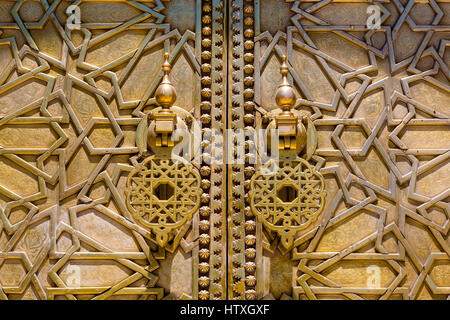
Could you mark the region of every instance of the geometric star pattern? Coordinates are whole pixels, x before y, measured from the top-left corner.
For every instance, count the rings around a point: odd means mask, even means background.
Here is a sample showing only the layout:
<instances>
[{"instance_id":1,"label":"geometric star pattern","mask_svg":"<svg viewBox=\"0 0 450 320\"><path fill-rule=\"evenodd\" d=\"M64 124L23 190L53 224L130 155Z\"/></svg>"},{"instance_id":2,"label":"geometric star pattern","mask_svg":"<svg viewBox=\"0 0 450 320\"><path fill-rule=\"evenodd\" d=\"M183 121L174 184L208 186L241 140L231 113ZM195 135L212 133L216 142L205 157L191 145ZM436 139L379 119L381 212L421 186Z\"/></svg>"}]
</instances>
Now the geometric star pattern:
<instances>
[{"instance_id":1,"label":"geometric star pattern","mask_svg":"<svg viewBox=\"0 0 450 320\"><path fill-rule=\"evenodd\" d=\"M200 181L200 175L189 166L182 164L173 163L170 159L156 159L151 157L144 160L137 169L132 172L127 183L127 205L134 218L142 225L149 228L156 233L158 243L163 247L167 244L170 233L184 225L187 221L192 219L193 213L198 210L200 203L201 188L199 187ZM162 200L155 194L155 190L163 185L167 189L172 188L171 193L167 192Z\"/></svg>"},{"instance_id":2,"label":"geometric star pattern","mask_svg":"<svg viewBox=\"0 0 450 320\"><path fill-rule=\"evenodd\" d=\"M167 253L160 248L149 230L137 224L125 206L124 182L137 163L134 156L138 150L134 142L134 133L146 110L155 107L154 91L162 78L159 57L170 51L169 62L187 72L185 65L189 66L193 77L200 72L199 60L195 55L195 34L187 29L182 35L179 30L171 27L166 18L167 5L160 1L126 1L96 4L62 0L30 2L21 0L15 2L1 1L0 5L5 10L0 23L2 52L0 90L2 95L0 123L1 137L0 155L3 173L0 188L1 197L0 218L0 299L100 299L117 298L151 299L174 298L158 271ZM180 243L182 252L191 253L195 244L183 238L192 225L190 221L177 232L166 252L174 252ZM80 30L71 30L65 25L68 5L79 6L81 13ZM138 93L134 80L143 66L146 70ZM194 293L179 291L176 296L187 297ZM184 105L188 111L192 106Z\"/></svg>"},{"instance_id":3,"label":"geometric star pattern","mask_svg":"<svg viewBox=\"0 0 450 320\"><path fill-rule=\"evenodd\" d=\"M287 285L272 285L270 290L259 290L258 295L268 298L297 299L446 299L450 297L449 200L449 170L450 146L445 142L450 122L450 94L447 46L449 25L443 22L450 12L448 5L438 2L394 1L374 2L381 10L381 28L372 30L365 26L367 2L337 3L330 1L298 2L282 4L261 4L254 10L259 13L259 33L255 33L255 43L260 45L255 51L255 102L257 111L262 117L274 108L265 91L274 92L279 79L274 76L283 55L287 55L292 84L297 88L297 109L311 116L320 136L315 161L326 181L326 208L314 226L296 236L290 258L297 270L292 289ZM277 244L273 235L265 234L263 247L255 256L266 253L277 265ZM275 7L285 19L276 26L264 22ZM372 267L377 270L381 283L370 285ZM262 275L258 281L268 282ZM283 268L279 265L270 268Z\"/></svg>"},{"instance_id":4,"label":"geometric star pattern","mask_svg":"<svg viewBox=\"0 0 450 320\"><path fill-rule=\"evenodd\" d=\"M450 121L449 19L450 7L446 1L432 0L353 1L349 2L322 0L300 1L199 0L105 1L0 1L0 299L389 299L450 299L449 125ZM128 177L139 164L134 132L144 116L156 106L155 92L164 75L161 71L164 53L169 53L170 77L177 91L177 105L203 124L202 146L211 145L210 129L262 129L275 107L275 90L280 82L279 67L283 54L288 57L289 79L297 93L296 111L309 116L317 129L319 147L309 162L324 178L326 194L323 211L309 227L296 233L288 250L281 244L279 234L266 230L250 211L250 182L261 167L250 162L255 156L248 142L241 142L247 163L224 166L203 162L195 168L201 177L200 208L173 235L173 239L162 250L151 231L136 222L127 207L125 191ZM81 24L78 31L66 28L68 5L81 8ZM366 27L368 5L379 6L381 22L379 30Z\"/></svg>"},{"instance_id":5,"label":"geometric star pattern","mask_svg":"<svg viewBox=\"0 0 450 320\"><path fill-rule=\"evenodd\" d=\"M283 244L288 249L292 244L292 239L298 231L306 229L320 214L324 207L324 200L326 193L324 190L324 182L323 177L305 160L301 158L284 163L274 175L265 176L257 173L253 178L250 195L251 199L250 205L263 224L272 231L276 231L280 236ZM269 167L275 165L269 162L266 166Z\"/></svg>"}]
</instances>

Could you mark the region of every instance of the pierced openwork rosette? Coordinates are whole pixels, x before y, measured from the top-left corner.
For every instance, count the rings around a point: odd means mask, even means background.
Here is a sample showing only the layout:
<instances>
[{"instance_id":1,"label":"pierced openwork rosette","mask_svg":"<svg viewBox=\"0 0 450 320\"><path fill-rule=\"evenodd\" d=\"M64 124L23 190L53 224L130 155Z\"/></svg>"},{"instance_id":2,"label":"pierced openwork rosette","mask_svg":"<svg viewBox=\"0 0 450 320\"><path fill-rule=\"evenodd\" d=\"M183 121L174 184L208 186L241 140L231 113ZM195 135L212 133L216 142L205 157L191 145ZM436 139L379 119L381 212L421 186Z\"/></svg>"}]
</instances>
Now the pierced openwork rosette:
<instances>
[{"instance_id":1,"label":"pierced openwork rosette","mask_svg":"<svg viewBox=\"0 0 450 320\"><path fill-rule=\"evenodd\" d=\"M273 168L274 164L270 161L264 165L252 179L250 189L250 204L252 212L258 217L258 219L267 229L278 233L281 238L281 242L286 249L292 248L293 240L297 232L305 229L315 221L323 210L326 196L324 180L322 175L311 165L305 159L297 158L296 160L283 162L281 167L274 173L265 175L261 173L266 169Z\"/></svg>"},{"instance_id":2,"label":"pierced openwork rosette","mask_svg":"<svg viewBox=\"0 0 450 320\"><path fill-rule=\"evenodd\" d=\"M160 159L152 156L147 158L132 171L128 177L126 193L127 197L127 206L136 222L145 227L150 229L156 236L156 240L161 247L164 247L173 237L176 231L192 218L192 216L199 207L200 203L201 190L200 185L201 180L198 172L192 165L181 162L175 162L170 159Z\"/></svg>"}]
</instances>

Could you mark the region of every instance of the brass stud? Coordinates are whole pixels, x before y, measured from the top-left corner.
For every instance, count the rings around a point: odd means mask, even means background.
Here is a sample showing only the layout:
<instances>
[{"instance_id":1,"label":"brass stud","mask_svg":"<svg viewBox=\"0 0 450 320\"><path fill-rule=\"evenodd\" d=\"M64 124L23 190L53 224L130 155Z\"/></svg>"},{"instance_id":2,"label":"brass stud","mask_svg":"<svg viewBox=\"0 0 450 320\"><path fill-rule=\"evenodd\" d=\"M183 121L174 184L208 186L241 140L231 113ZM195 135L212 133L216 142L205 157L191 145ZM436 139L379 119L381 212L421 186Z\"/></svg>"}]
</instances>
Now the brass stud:
<instances>
[{"instance_id":1,"label":"brass stud","mask_svg":"<svg viewBox=\"0 0 450 320\"><path fill-rule=\"evenodd\" d=\"M199 255L202 259L206 259L209 258L210 253L209 249L205 249L207 248L199 250Z\"/></svg>"},{"instance_id":2,"label":"brass stud","mask_svg":"<svg viewBox=\"0 0 450 320\"><path fill-rule=\"evenodd\" d=\"M245 226L246 230L250 232L250 231L254 231L256 228L256 222L252 220L249 220L245 222Z\"/></svg>"},{"instance_id":3,"label":"brass stud","mask_svg":"<svg viewBox=\"0 0 450 320\"><path fill-rule=\"evenodd\" d=\"M205 24L210 24L212 20L210 15L206 15L202 17L202 22Z\"/></svg>"},{"instance_id":4,"label":"brass stud","mask_svg":"<svg viewBox=\"0 0 450 320\"><path fill-rule=\"evenodd\" d=\"M256 237L253 235L246 235L245 237L245 241L246 245L252 246L253 245L256 243Z\"/></svg>"},{"instance_id":5,"label":"brass stud","mask_svg":"<svg viewBox=\"0 0 450 320\"><path fill-rule=\"evenodd\" d=\"M209 264L207 262L203 262L199 264L199 268L200 272L205 273L209 271Z\"/></svg>"},{"instance_id":6,"label":"brass stud","mask_svg":"<svg viewBox=\"0 0 450 320\"><path fill-rule=\"evenodd\" d=\"M210 224L208 220L201 220L199 223L199 225L200 229L204 231L208 231L209 229Z\"/></svg>"},{"instance_id":7,"label":"brass stud","mask_svg":"<svg viewBox=\"0 0 450 320\"><path fill-rule=\"evenodd\" d=\"M204 276L203 276L199 278L199 285L202 287L206 287L208 286L210 281L209 278L210 277Z\"/></svg>"},{"instance_id":8,"label":"brass stud","mask_svg":"<svg viewBox=\"0 0 450 320\"><path fill-rule=\"evenodd\" d=\"M245 256L250 259L251 259L255 258L256 254L256 250L253 248L249 248L245 250Z\"/></svg>"},{"instance_id":9,"label":"brass stud","mask_svg":"<svg viewBox=\"0 0 450 320\"><path fill-rule=\"evenodd\" d=\"M254 286L256 283L256 277L252 275L246 277L245 282L247 286Z\"/></svg>"},{"instance_id":10,"label":"brass stud","mask_svg":"<svg viewBox=\"0 0 450 320\"><path fill-rule=\"evenodd\" d=\"M201 203L204 204L208 204L210 200L210 196L209 193L203 193L201 196Z\"/></svg>"},{"instance_id":11,"label":"brass stud","mask_svg":"<svg viewBox=\"0 0 450 320\"><path fill-rule=\"evenodd\" d=\"M246 272L251 273L253 273L254 272L256 268L256 264L253 262L250 261L245 263L244 267L246 271Z\"/></svg>"},{"instance_id":12,"label":"brass stud","mask_svg":"<svg viewBox=\"0 0 450 320\"><path fill-rule=\"evenodd\" d=\"M210 216L211 211L210 207L206 206L202 206L199 211L201 216L204 217L209 217L209 214Z\"/></svg>"},{"instance_id":13,"label":"brass stud","mask_svg":"<svg viewBox=\"0 0 450 320\"><path fill-rule=\"evenodd\" d=\"M256 299L256 291L252 289L251 290L247 290L245 294L246 299L248 300L252 300Z\"/></svg>"},{"instance_id":14,"label":"brass stud","mask_svg":"<svg viewBox=\"0 0 450 320\"><path fill-rule=\"evenodd\" d=\"M207 179L203 179L201 183L201 188L204 190L208 190L210 188L211 184L209 180Z\"/></svg>"},{"instance_id":15,"label":"brass stud","mask_svg":"<svg viewBox=\"0 0 450 320\"><path fill-rule=\"evenodd\" d=\"M201 290L199 293L199 298L202 300L208 300L209 298L209 291L207 290Z\"/></svg>"},{"instance_id":16,"label":"brass stud","mask_svg":"<svg viewBox=\"0 0 450 320\"><path fill-rule=\"evenodd\" d=\"M206 234L202 234L199 236L199 240L201 244L205 245L209 244L210 240L210 238L209 234L204 233Z\"/></svg>"},{"instance_id":17,"label":"brass stud","mask_svg":"<svg viewBox=\"0 0 450 320\"><path fill-rule=\"evenodd\" d=\"M208 166L202 166L200 170L202 176L205 177L210 175L211 171L210 167Z\"/></svg>"}]
</instances>

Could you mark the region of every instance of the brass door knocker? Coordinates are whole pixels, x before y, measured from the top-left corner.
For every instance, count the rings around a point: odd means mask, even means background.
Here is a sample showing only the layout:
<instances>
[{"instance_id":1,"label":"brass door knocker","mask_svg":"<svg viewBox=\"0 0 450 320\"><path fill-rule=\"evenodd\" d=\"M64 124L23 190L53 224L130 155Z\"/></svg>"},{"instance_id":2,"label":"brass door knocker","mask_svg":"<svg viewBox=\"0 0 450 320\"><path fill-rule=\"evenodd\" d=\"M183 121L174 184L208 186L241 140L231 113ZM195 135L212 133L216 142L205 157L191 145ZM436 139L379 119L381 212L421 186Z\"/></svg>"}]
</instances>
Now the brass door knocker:
<instances>
[{"instance_id":1,"label":"brass door knocker","mask_svg":"<svg viewBox=\"0 0 450 320\"><path fill-rule=\"evenodd\" d=\"M169 55L165 53L165 61L162 68L164 74L161 82L154 95L159 106L144 116L138 126L136 133L136 144L139 150L139 157L143 159L151 150L154 154L146 157L142 162L138 163L128 177L126 188L126 204L135 221L142 226L151 230L159 246L164 247L173 239L178 231L190 220L199 207L202 190L200 186L201 180L198 170L191 164L178 155L173 153L175 147L183 138L177 138L173 135L177 129L184 129L184 133L189 131L187 121L196 125L195 121L189 121L190 114L182 109L173 105L176 100L176 91L169 79L169 74L171 67L168 60Z\"/></svg>"},{"instance_id":2,"label":"brass door knocker","mask_svg":"<svg viewBox=\"0 0 450 320\"><path fill-rule=\"evenodd\" d=\"M262 166L252 178L250 184L250 206L252 211L268 230L275 232L281 237L281 243L285 249L292 249L295 235L309 226L316 220L324 208L326 193L324 179L320 172L308 162L314 154L317 146L317 136L315 127L310 118L293 109L296 102L296 96L293 88L289 83L287 76L289 72L285 56L283 56L280 71L282 75L282 81L277 90L275 99L279 108L269 115L273 118L267 128L269 133L267 139L271 146L271 130L277 129L278 135L278 147L279 159L273 159ZM273 168L274 162L278 163L277 170L271 174L267 174L269 168Z\"/></svg>"}]
</instances>

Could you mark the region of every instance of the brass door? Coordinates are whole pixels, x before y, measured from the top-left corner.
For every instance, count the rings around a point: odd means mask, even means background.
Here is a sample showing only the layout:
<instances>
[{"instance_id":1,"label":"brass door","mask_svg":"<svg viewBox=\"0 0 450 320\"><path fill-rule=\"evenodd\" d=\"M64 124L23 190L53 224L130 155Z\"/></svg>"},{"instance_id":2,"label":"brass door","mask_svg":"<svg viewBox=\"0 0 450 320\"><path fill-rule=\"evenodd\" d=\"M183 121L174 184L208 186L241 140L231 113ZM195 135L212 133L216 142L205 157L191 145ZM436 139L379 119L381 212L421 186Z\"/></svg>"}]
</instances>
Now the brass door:
<instances>
[{"instance_id":1,"label":"brass door","mask_svg":"<svg viewBox=\"0 0 450 320\"><path fill-rule=\"evenodd\" d=\"M450 5L446 0L342 1L243 0L37 1L0 1L0 299L448 299L450 295L449 203L450 169L450 78L449 67ZM273 131L280 143L271 145L269 163L258 134L263 137ZM188 142L180 152L188 162L177 162L169 156L173 141ZM270 163L276 163L276 173L264 173ZM176 128L189 133L180 140Z\"/></svg>"}]
</instances>

